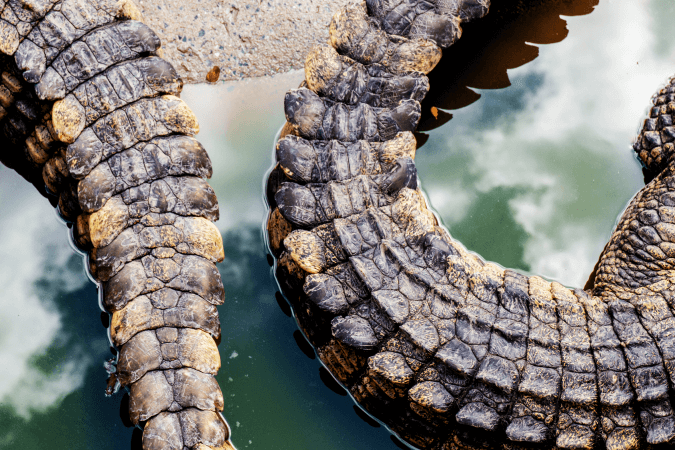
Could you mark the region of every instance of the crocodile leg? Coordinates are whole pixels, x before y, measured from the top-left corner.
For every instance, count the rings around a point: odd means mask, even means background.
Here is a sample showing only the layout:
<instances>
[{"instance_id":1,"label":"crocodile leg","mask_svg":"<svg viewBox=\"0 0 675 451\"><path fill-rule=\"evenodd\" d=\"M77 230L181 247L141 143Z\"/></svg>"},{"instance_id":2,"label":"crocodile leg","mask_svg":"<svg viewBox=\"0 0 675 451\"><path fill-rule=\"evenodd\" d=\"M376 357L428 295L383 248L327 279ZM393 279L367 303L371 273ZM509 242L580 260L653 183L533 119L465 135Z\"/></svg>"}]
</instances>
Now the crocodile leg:
<instances>
[{"instance_id":1,"label":"crocodile leg","mask_svg":"<svg viewBox=\"0 0 675 451\"><path fill-rule=\"evenodd\" d=\"M607 246L586 291L569 289L536 276L528 277L484 261L452 239L430 211L416 183L414 130L418 120L417 103L429 88L424 75L439 61L440 49L452 44L461 34L461 21L485 14L488 5L475 1L432 2L368 0L365 5L337 13L330 26L332 49L317 48L306 58L306 82L285 97L287 124L277 145L277 165L268 183L270 249L277 259L276 276L292 305L299 324L325 364L362 406L409 443L423 448L584 448L632 449L675 442L675 419L671 402L675 380L673 270L670 258L675 255L675 175L675 138L671 115L675 106L675 81L659 93L634 148L644 163L649 184L634 197Z\"/></svg>"},{"instance_id":2,"label":"crocodile leg","mask_svg":"<svg viewBox=\"0 0 675 451\"><path fill-rule=\"evenodd\" d=\"M55 201L63 218L71 222L76 245L88 254L89 271L98 282L103 306L111 315L110 334L119 356L108 365L111 391L121 384L130 390L129 414L133 424L142 425L144 448L184 448L205 447L232 448L229 428L223 416L223 395L214 377L221 365L217 345L221 332L216 307L225 300L222 282L215 264L224 258L221 234L212 222L218 219L218 205L214 192L204 179L212 174L211 161L202 146L192 137L200 130L190 109L178 97L183 85L172 65L162 59L159 38L141 22L140 14L131 1L95 0L3 0L0 24L0 126L6 142L0 160L17 171Z\"/></svg>"},{"instance_id":3,"label":"crocodile leg","mask_svg":"<svg viewBox=\"0 0 675 451\"><path fill-rule=\"evenodd\" d=\"M652 444L663 443L675 438L675 420L670 399L675 379L673 355L673 304L671 293L672 267L670 256L674 240L671 210L673 191L672 138L667 137L670 127L663 118L667 106L663 96L657 99L650 118L646 120L635 147L647 169L659 174L637 194L625 212L600 259L592 293L601 298L608 307L623 354L617 351L617 358L623 356L628 379L624 384L634 408L639 411L639 420L647 433L647 441ZM655 146L651 154L640 148L655 136L664 138L663 151Z\"/></svg>"}]
</instances>

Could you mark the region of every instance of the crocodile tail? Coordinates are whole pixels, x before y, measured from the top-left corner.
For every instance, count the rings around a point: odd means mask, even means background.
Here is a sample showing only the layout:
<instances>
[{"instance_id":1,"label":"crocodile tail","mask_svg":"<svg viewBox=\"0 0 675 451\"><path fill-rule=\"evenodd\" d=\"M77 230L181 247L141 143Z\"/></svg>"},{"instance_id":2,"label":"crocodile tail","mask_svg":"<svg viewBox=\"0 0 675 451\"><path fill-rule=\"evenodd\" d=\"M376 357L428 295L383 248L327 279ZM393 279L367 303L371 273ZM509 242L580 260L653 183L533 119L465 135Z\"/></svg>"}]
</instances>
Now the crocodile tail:
<instances>
[{"instance_id":1,"label":"crocodile tail","mask_svg":"<svg viewBox=\"0 0 675 451\"><path fill-rule=\"evenodd\" d=\"M173 67L161 57L160 39L143 23L138 10L130 0L11 0L2 3L0 25L0 128L7 142L0 159L30 181L57 206L62 216L72 224L74 243L88 255L88 269L97 282L103 307L111 314L110 337L119 354L108 364L110 392L122 385L130 390L129 414L133 423L143 427L144 448L232 447L229 428L222 414L224 399L215 377L221 363L217 347L221 333L216 306L224 301L223 285L215 264L224 258L221 234L212 222L218 219L218 204L213 190L205 180L212 174L211 162L202 145L192 137L200 130L195 116L179 97L183 83Z\"/></svg>"},{"instance_id":2,"label":"crocodile tail","mask_svg":"<svg viewBox=\"0 0 675 451\"><path fill-rule=\"evenodd\" d=\"M636 152L658 176L633 200L603 253L588 291L569 289L536 276L529 277L482 260L450 237L430 211L416 181L414 132L419 118L419 104L429 87L425 76L439 61L442 48L461 36L461 22L484 15L488 4L478 1L432 2L426 11L410 2L366 1L365 6L348 8L335 14L329 30L333 49L322 47L312 50L305 63L306 82L285 96L286 123L276 149L277 162L267 185L269 246L277 260L276 274L301 327L323 362L363 407L410 444L425 448L510 448L526 446L570 449L589 448L630 449L667 443L675 438L675 422L671 402L675 370L672 340L675 323L669 258L675 255L671 191L674 187L669 150L671 87L661 92L636 144Z\"/></svg>"}]
</instances>

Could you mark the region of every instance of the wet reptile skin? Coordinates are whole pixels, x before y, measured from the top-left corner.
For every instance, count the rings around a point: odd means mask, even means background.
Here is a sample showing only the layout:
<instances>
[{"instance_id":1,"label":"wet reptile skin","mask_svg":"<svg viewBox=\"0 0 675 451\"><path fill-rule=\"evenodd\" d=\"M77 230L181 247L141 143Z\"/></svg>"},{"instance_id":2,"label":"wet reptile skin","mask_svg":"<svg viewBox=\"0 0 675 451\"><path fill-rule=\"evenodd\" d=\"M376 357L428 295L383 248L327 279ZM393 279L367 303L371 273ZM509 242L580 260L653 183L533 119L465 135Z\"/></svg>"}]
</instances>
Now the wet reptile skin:
<instances>
[{"instance_id":1,"label":"wet reptile skin","mask_svg":"<svg viewBox=\"0 0 675 451\"><path fill-rule=\"evenodd\" d=\"M277 163L268 180L268 243L277 260L276 275L302 329L324 363L364 409L377 417L408 443L423 448L596 448L625 449L674 444L675 418L671 401L675 380L675 161L675 130L671 114L675 112L675 81L659 92L634 148L645 167L647 185L636 195L622 217L585 289L570 289L537 276L528 277L483 260L452 239L430 211L417 185L414 130L420 117L419 102L429 88L425 74L439 61L441 50L461 36L461 23L485 15L489 4L480 0L366 0L365 5L338 12L330 25L331 45L313 50L305 63L306 81L285 96L286 124L276 148Z\"/></svg>"},{"instance_id":2,"label":"wet reptile skin","mask_svg":"<svg viewBox=\"0 0 675 451\"><path fill-rule=\"evenodd\" d=\"M215 264L223 259L222 235L213 223L219 215L215 194L204 178L212 176L211 162L203 147L192 137L200 130L194 115L179 97L183 84L171 64L161 59L160 39L141 20L139 11L129 0L0 0L0 130L4 139L0 160L30 181L58 207L61 214L70 224L75 245L88 254L89 271L98 282L101 304L110 315L110 337L118 352L110 366L109 392L121 385L130 389L129 413L132 423L143 426L143 448L177 448L231 447L228 427L222 415L223 396L214 376L221 366L217 345L221 332L216 306L225 300L222 282Z\"/></svg>"}]
</instances>

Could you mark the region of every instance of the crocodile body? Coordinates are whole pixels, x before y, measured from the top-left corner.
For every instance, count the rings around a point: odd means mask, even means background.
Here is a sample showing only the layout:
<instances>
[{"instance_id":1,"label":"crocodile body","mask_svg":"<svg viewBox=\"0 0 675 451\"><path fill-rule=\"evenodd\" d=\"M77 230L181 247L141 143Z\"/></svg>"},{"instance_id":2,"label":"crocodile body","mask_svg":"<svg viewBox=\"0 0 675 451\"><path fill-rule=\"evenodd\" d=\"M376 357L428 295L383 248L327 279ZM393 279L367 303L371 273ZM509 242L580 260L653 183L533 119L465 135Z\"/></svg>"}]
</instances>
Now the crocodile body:
<instances>
[{"instance_id":1,"label":"crocodile body","mask_svg":"<svg viewBox=\"0 0 675 451\"><path fill-rule=\"evenodd\" d=\"M110 315L110 337L118 355L108 364L110 393L121 386L130 390L129 413L132 423L143 426L142 444L146 448L230 447L229 428L223 416L223 396L214 376L221 366L217 345L221 333L216 306L224 301L224 289L215 263L224 259L221 234L212 222L218 219L218 204L213 190L204 179L213 173L210 160L201 144L192 137L199 129L195 116L179 97L183 84L173 67L161 57L160 40L152 30L142 23L139 11L129 0L3 0L0 5L0 129L4 139L0 160L31 182L58 207L61 216L69 222L74 242L88 257L88 270L97 281L102 305Z\"/></svg>"},{"instance_id":2,"label":"crocodile body","mask_svg":"<svg viewBox=\"0 0 675 451\"><path fill-rule=\"evenodd\" d=\"M286 125L276 147L276 165L268 179L268 243L276 259L276 275L304 333L334 377L342 383L358 403L408 443L421 448L584 448L633 449L646 446L674 444L675 418L671 401L675 384L675 281L671 260L675 255L675 129L671 115L675 112L675 79L657 95L634 147L645 168L647 184L626 208L585 289L570 289L537 276L529 277L486 261L468 251L439 225L417 185L414 131L420 116L419 102L429 88L425 75L440 59L440 47L451 45L461 34L460 23L485 15L489 4L475 0L431 2L366 0L365 5L347 9L335 15L330 27L331 47L313 49L305 63L306 82L285 96Z\"/></svg>"}]
</instances>

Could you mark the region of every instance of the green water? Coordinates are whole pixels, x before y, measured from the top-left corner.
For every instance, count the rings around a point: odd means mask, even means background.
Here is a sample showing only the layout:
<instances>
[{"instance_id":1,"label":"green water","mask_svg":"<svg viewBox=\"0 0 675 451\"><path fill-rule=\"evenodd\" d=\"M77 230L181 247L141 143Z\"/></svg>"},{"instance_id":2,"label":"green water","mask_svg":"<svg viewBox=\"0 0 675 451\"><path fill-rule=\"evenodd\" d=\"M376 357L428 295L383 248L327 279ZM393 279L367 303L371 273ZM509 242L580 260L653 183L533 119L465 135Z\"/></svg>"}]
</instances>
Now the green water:
<instances>
[{"instance_id":1,"label":"green water","mask_svg":"<svg viewBox=\"0 0 675 451\"><path fill-rule=\"evenodd\" d=\"M667 0L646 2L604 1L590 15L566 18L570 36L560 43L539 46L539 58L509 72L510 88L478 92L482 98L465 108L452 112L453 120L429 132L430 138L416 156L421 185L452 235L487 259L531 273L541 274L570 286L583 285L625 204L641 186L641 173L628 148L653 92L675 69L675 32L666 18L675 18L675 9ZM182 96L198 116L202 128L198 137L211 155L215 173L211 182L219 198L226 259L219 265L228 298L220 309L223 337L220 347L222 366L218 379L225 397L225 415L231 424L234 444L240 448L394 448L387 430L370 426L355 414L351 400L328 389L319 376L320 363L307 357L297 344L295 321L284 314L274 297L277 287L266 258L260 226L266 213L262 197L264 176L272 161L271 147L275 134L283 122L283 92L300 84L302 72L277 77L211 86L187 86ZM11 171L0 166L0 448L129 448L133 429L123 426L119 413L121 393L107 399L103 395L106 375L101 363L111 356L96 299L96 288L84 275L81 258L69 248L66 229L43 198Z\"/></svg>"}]
</instances>

